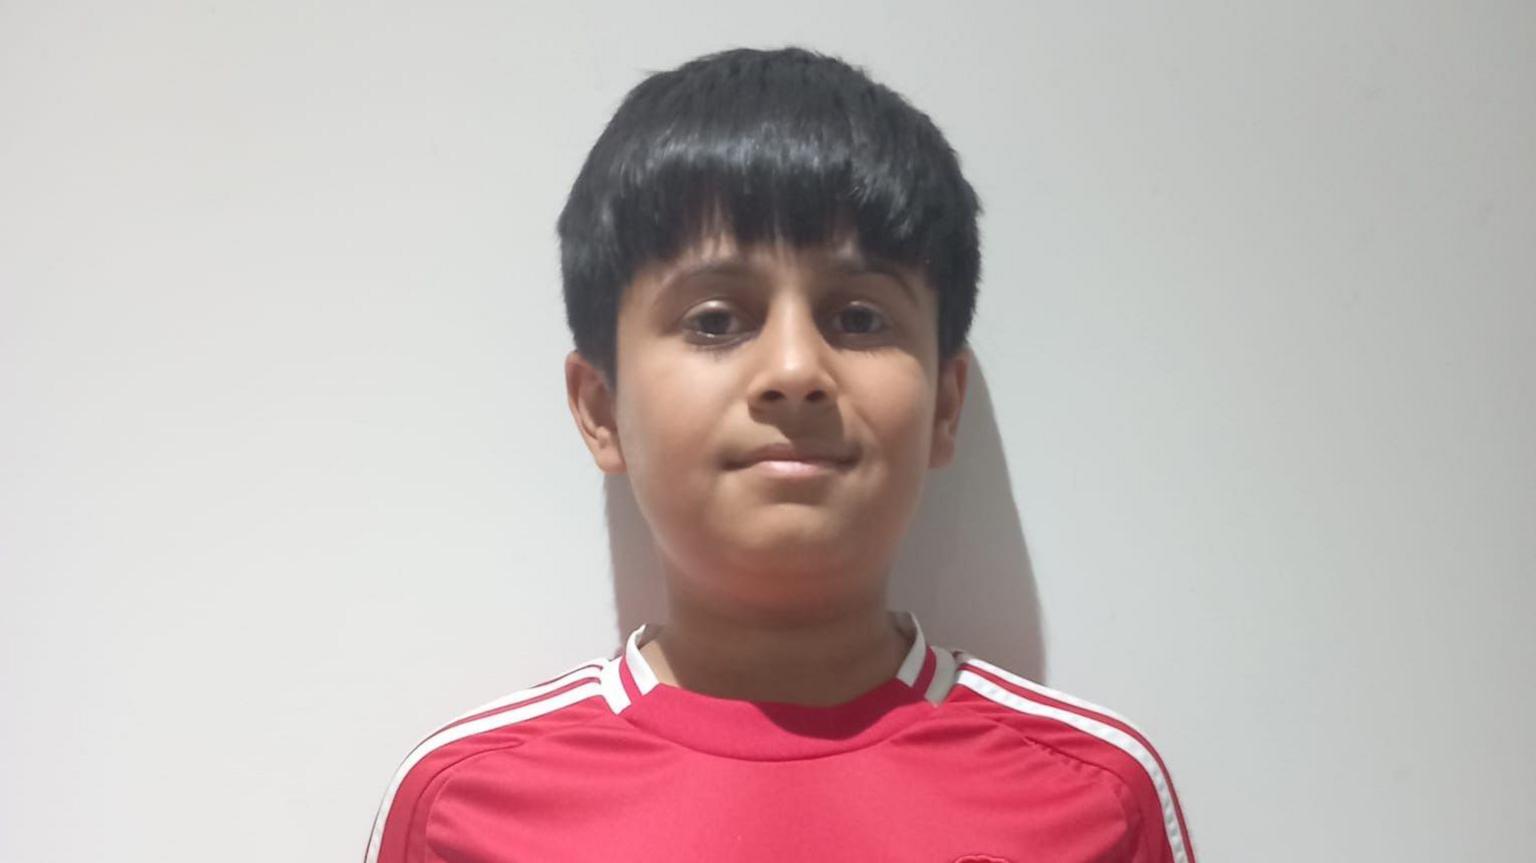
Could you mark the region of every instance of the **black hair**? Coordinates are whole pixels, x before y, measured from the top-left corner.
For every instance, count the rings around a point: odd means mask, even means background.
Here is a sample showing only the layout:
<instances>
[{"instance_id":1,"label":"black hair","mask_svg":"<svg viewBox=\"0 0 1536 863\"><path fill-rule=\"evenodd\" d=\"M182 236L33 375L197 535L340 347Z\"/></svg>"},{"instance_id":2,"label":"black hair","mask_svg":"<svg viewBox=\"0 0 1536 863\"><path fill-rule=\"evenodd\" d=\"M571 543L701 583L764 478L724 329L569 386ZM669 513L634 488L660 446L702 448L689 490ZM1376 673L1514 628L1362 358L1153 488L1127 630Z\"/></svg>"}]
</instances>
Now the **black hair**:
<instances>
[{"instance_id":1,"label":"black hair","mask_svg":"<svg viewBox=\"0 0 1536 863\"><path fill-rule=\"evenodd\" d=\"M771 50L736 48L699 57L669 71L652 73L628 93L587 156L557 222L567 318L578 352L617 385L616 328L621 295L640 267L651 261L669 261L714 230L725 230L745 247L767 240L801 246L826 243L850 229L862 253L919 268L937 294L939 358L945 361L964 346L973 315L981 266L978 233L979 198L961 173L957 157L934 122L897 93L840 59L795 46Z\"/></svg>"}]
</instances>

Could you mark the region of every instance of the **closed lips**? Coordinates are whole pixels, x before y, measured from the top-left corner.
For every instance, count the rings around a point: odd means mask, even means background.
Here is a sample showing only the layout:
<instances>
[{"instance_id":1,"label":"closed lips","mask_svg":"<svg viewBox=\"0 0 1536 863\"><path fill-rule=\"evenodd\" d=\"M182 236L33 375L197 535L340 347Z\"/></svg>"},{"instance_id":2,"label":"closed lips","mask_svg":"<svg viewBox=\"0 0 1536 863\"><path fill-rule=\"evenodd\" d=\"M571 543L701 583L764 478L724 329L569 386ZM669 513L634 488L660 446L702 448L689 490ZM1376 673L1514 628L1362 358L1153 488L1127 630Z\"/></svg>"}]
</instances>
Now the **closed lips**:
<instances>
[{"instance_id":1,"label":"closed lips","mask_svg":"<svg viewBox=\"0 0 1536 863\"><path fill-rule=\"evenodd\" d=\"M782 444L774 444L756 449L731 464L731 467L743 467L763 461L791 461L833 465L841 465L851 463L855 458L844 449L826 446L797 446Z\"/></svg>"}]
</instances>

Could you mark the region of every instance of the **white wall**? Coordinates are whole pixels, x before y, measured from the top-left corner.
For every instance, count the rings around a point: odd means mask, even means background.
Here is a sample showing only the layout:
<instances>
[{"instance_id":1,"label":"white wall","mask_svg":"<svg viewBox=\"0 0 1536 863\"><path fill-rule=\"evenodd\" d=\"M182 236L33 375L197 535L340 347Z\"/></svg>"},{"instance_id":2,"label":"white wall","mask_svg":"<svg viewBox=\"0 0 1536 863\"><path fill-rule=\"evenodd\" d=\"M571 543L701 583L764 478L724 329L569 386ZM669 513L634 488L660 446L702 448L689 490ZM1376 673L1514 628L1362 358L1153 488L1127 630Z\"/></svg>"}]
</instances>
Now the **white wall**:
<instances>
[{"instance_id":1,"label":"white wall","mask_svg":"<svg viewBox=\"0 0 1536 863\"><path fill-rule=\"evenodd\" d=\"M897 595L943 642L992 657L1135 718L1169 762L1203 861L1523 860L1536 793L1531 609L1536 571L1536 14L1528 3L1014 4L649 4L81 3L0 3L0 860L327 861L359 856L388 776L418 737L459 711L600 654L655 607L634 505L590 463L565 406L561 362L567 347L552 223L583 156L622 94L646 73L725 46L797 43L842 55L908 95L947 131L984 200L985 277L973 340L978 359L959 464L934 476L897 575Z\"/></svg>"}]
</instances>

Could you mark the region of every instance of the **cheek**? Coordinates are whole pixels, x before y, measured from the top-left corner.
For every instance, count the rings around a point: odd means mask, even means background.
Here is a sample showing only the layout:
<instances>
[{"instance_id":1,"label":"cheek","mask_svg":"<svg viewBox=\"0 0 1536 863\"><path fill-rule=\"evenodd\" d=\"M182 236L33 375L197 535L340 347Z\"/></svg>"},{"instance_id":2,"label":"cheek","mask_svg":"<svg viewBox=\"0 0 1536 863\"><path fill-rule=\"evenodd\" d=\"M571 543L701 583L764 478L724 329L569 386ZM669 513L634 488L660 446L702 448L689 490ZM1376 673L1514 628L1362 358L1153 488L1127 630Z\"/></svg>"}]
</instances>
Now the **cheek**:
<instances>
[{"instance_id":1,"label":"cheek","mask_svg":"<svg viewBox=\"0 0 1536 863\"><path fill-rule=\"evenodd\" d=\"M666 373L659 369L637 369L635 386L621 390L618 412L619 435L628 473L637 494L657 495L659 489L667 490L663 498L686 502L693 484L707 480L706 472L720 459L719 430L726 407L705 376Z\"/></svg>"},{"instance_id":2,"label":"cheek","mask_svg":"<svg viewBox=\"0 0 1536 863\"><path fill-rule=\"evenodd\" d=\"M919 368L900 374L888 374L871 387L861 411L888 458L900 459L904 462L920 461L919 468L926 468L926 451L931 439L932 411L932 391Z\"/></svg>"}]
</instances>

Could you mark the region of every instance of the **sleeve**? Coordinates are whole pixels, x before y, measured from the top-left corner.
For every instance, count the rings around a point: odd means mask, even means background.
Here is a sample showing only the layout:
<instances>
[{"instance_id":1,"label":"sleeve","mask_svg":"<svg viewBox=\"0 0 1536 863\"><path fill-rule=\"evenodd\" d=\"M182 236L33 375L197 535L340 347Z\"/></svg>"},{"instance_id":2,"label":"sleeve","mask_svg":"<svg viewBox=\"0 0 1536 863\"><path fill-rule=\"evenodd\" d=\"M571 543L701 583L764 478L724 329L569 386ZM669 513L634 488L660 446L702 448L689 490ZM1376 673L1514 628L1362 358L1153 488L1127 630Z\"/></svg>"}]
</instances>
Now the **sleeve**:
<instances>
[{"instance_id":1,"label":"sleeve","mask_svg":"<svg viewBox=\"0 0 1536 863\"><path fill-rule=\"evenodd\" d=\"M409 758L395 771L378 807L362 863L421 863L425 860L424 837L429 795L425 794L420 771L411 771L411 763Z\"/></svg>"},{"instance_id":2,"label":"sleeve","mask_svg":"<svg viewBox=\"0 0 1536 863\"><path fill-rule=\"evenodd\" d=\"M395 769L373 821L373 827L362 863L425 863L429 855L427 832L434 805L452 776L456 765L486 749L507 745L504 739L493 734L476 734L482 726L464 720L479 715L472 712L440 729L417 745Z\"/></svg>"},{"instance_id":3,"label":"sleeve","mask_svg":"<svg viewBox=\"0 0 1536 863\"><path fill-rule=\"evenodd\" d=\"M1134 774L1131 790L1138 815L1138 834L1135 838L1134 863L1196 863L1192 842L1171 775L1159 754L1146 738L1133 731L1134 739L1142 745L1129 747L1132 755L1143 769Z\"/></svg>"},{"instance_id":4,"label":"sleeve","mask_svg":"<svg viewBox=\"0 0 1536 863\"><path fill-rule=\"evenodd\" d=\"M532 720L599 694L599 673L607 659L595 658L572 667L556 677L506 695L464 713L436 729L416 745L396 769L380 803L372 827L363 863L425 863L447 852L430 850L427 831L436 805L440 816L444 806L452 807L444 794L455 767L479 754L518 746L535 733ZM433 834L440 843L444 836Z\"/></svg>"}]
</instances>

